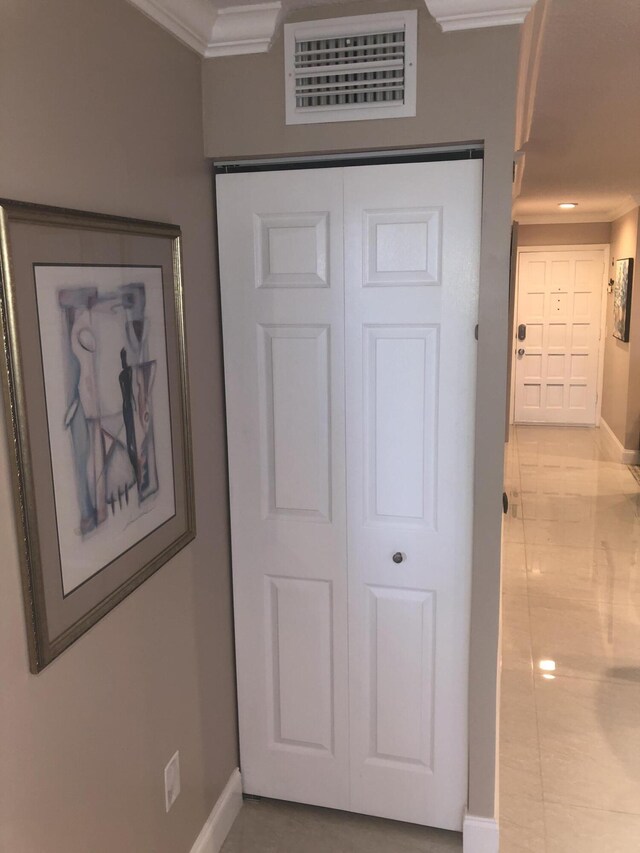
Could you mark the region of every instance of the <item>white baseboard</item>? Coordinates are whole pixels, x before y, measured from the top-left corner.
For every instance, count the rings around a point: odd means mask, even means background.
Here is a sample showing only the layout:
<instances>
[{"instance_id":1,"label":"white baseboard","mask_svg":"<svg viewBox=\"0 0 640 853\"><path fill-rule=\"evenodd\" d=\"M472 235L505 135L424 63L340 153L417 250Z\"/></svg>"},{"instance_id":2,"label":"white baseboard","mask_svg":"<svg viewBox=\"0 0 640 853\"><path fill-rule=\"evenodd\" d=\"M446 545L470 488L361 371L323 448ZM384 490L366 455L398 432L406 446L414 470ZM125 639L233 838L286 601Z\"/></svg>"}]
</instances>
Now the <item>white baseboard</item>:
<instances>
[{"instance_id":1,"label":"white baseboard","mask_svg":"<svg viewBox=\"0 0 640 853\"><path fill-rule=\"evenodd\" d=\"M640 450L631 450L624 447L610 427L602 417L600 423L600 434L606 449L612 456L614 460L623 464L632 465L636 465L640 464Z\"/></svg>"},{"instance_id":2,"label":"white baseboard","mask_svg":"<svg viewBox=\"0 0 640 853\"><path fill-rule=\"evenodd\" d=\"M467 814L464 819L463 826L463 853L499 853L499 829L497 821L492 818L486 818Z\"/></svg>"},{"instance_id":3,"label":"white baseboard","mask_svg":"<svg viewBox=\"0 0 640 853\"><path fill-rule=\"evenodd\" d=\"M222 793L213 808L192 848L190 853L219 853L226 838L242 806L242 784L240 771L237 767L232 773Z\"/></svg>"}]
</instances>

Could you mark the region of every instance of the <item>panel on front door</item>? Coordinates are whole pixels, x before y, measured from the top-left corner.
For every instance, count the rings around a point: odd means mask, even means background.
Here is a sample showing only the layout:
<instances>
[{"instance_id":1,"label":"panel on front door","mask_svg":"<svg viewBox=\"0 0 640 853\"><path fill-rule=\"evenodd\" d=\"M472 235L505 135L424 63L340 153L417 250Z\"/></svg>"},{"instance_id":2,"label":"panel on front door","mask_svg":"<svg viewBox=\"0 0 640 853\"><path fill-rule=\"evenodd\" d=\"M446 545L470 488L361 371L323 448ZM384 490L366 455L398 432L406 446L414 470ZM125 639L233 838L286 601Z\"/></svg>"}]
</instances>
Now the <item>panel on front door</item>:
<instances>
[{"instance_id":1,"label":"panel on front door","mask_svg":"<svg viewBox=\"0 0 640 853\"><path fill-rule=\"evenodd\" d=\"M343 200L341 169L220 176L217 180L227 407L241 763L245 792L348 809L347 596L344 407Z\"/></svg>"},{"instance_id":2,"label":"panel on front door","mask_svg":"<svg viewBox=\"0 0 640 853\"><path fill-rule=\"evenodd\" d=\"M515 422L590 425L595 424L603 264L602 251L583 250L571 252L552 252L536 251L520 253L518 272L518 313L516 329L521 323L527 328L524 341L516 337L515 408Z\"/></svg>"},{"instance_id":3,"label":"panel on front door","mask_svg":"<svg viewBox=\"0 0 640 853\"><path fill-rule=\"evenodd\" d=\"M345 171L345 265L347 409L347 458L350 672L351 807L355 811L460 830L467 794L467 700L476 339L482 163L476 161L351 168Z\"/></svg>"}]
</instances>

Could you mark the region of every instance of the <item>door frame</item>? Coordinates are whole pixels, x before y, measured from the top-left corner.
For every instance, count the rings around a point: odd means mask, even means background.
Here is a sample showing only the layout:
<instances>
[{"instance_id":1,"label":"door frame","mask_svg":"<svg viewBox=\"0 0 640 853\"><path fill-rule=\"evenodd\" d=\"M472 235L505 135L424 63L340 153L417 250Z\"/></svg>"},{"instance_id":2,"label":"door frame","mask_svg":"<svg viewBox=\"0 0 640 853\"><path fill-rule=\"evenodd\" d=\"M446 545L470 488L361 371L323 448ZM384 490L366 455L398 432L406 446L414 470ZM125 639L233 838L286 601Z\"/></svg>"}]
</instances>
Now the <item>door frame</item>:
<instances>
[{"instance_id":1,"label":"door frame","mask_svg":"<svg viewBox=\"0 0 640 853\"><path fill-rule=\"evenodd\" d=\"M610 253L610 244L598 244L535 246L518 246L517 251L516 278L513 321L509 339L509 347L513 348L515 341L519 302L520 268L520 255L524 253L541 252L603 251L603 275L601 299L600 326L596 395L597 395L594 427L600 426L601 416L604 369L604 356L606 337L607 286L609 277ZM515 406L516 372L515 367L511 373L511 379L509 413L509 425L515 425ZM514 349L509 352L513 356Z\"/></svg>"},{"instance_id":2,"label":"door frame","mask_svg":"<svg viewBox=\"0 0 640 853\"><path fill-rule=\"evenodd\" d=\"M327 175L327 177L338 171L343 174L345 186L344 191L345 196L343 208L344 207L345 222L343 234L343 240L348 233L347 226L349 219L347 212L349 208L347 191L349 184L347 178L350 173L353 173L352 178L361 173L368 174L370 169L388 169L389 165L393 166L389 179L393 182L391 187L394 197L390 209L398 208L402 209L402 204L409 205L409 201L405 200L412 198L412 191L414 194L413 202L415 205L416 196L412 186L416 177L420 177L421 171L417 175L412 171L408 176L406 170L411 169L418 169L422 167L427 169L435 167L439 169L434 173L430 172L426 173L439 179L434 182L441 190L443 197L440 204L451 205L452 209L451 214L456 213L449 218L456 223L459 220L463 227L460 229L456 227L456 236L455 241L456 245L461 244L465 244L472 257L477 256L477 261L472 266L468 284L473 297L468 300L464 300L468 303L467 309L460 311L460 323L456 323L456 331L459 331L460 325L466 333L463 340L458 343L455 350L461 350L469 355L469 363L464 371L464 375L457 375L458 367L455 368L454 376L462 380L461 387L469 386L461 398L467 401L462 412L457 413L462 414L471 419L469 425L475 427L475 402L473 393L467 393L473 391L477 385L478 380L475 355L477 335L474 335L474 327L477 317L474 312L471 311L471 307L479 297L479 289L480 285L479 276L481 237L481 217L483 166L482 162L479 163L467 162L462 161L461 163L444 161L442 162L422 164L409 164L394 163L379 167L368 164L360 168L351 169L343 167L333 168ZM233 281L233 271L227 266L229 259L229 255L225 256L222 251L225 246L228 248L233 245L233 236L232 231L224 227L226 220L227 226L229 221L225 215L225 211L239 211L242 216L243 223L242 227L245 228L244 222L246 213L255 218L255 214L262 215L261 204L265 204L266 208L264 212L267 216L270 209L269 205L273 203L275 198L288 198L283 207L277 206L275 210L285 210L287 203L295 204L295 209L297 209L298 199L290 197L292 184L288 181L281 179L294 178L294 175L288 175L284 174L283 170L270 170L273 174L262 174L252 170L252 174L225 175L220 178L221 181L227 181L227 186L217 186L218 196L220 203L218 219L218 235L220 243L219 263L221 268L221 287L223 303L226 303L225 297L225 290L227 294L237 289L229 286L229 280ZM444 814L440 817L440 821L445 818L448 822L443 824L437 823L452 828L457 828L458 817L460 820L460 824L459 828L462 829L463 803L468 804L468 767L469 747L467 742L469 735L470 710L468 697L469 687L469 672L470 666L468 662L468 648L470 644L468 637L471 631L470 616L471 618L470 608L465 601L456 600L454 608L446 608L446 601L442 601L445 607L444 614L449 609L454 614L457 612L460 616L460 620L464 622L464 630L462 630L462 625L458 626L460 630L456 631L456 637L461 637L461 643L460 654L456 656L456 660L460 660L460 668L457 664L453 668L453 674L459 667L462 671L459 674L460 701L457 701L457 707L463 709L464 713L454 714L459 719L455 726L460 728L460 731L456 733L454 740L451 739L451 733L445 733L442 743L455 743L457 740L457 744L452 751L452 763L459 767L460 784L455 787L461 788L458 792L459 803L456 803L450 815ZM467 448L468 453L475 453L475 429L473 429L473 435L469 438L469 431L464 432L467 437L460 446L456 441L449 438L447 441L437 442L443 446L439 450L444 453L447 460L451 455L451 460L460 460L460 452L464 453L466 445L470 442L471 448ZM228 304L223 305L223 308L228 307L230 309L228 316L223 310L223 325L226 331L227 320L231 329L232 337L239 337L238 332L239 325L243 324L238 318L242 316L244 311L248 309L248 304L243 307L241 303L232 304L230 300ZM474 508L471 498L473 494L475 483L469 472L471 470L469 465L463 465L461 469L459 463L455 469L460 472L456 477L460 476L462 482L465 486L464 492L469 491L469 499L467 509L470 532L474 521ZM438 366L439 358L434 363L434 368L436 371L433 382L438 377L437 384L429 383L433 386L434 394L436 391L438 382L441 385L443 390L453 387L449 380L448 371L453 369L453 365L460 365L460 360L454 355L446 356L446 352L443 352L442 367L445 368L445 360L450 363L446 373L444 371L440 377L441 372ZM468 190L469 193L468 197L461 206L460 201L450 196L449 180L445 180L441 185L441 182L443 177L442 170L447 170L445 174L454 179L454 184L459 180L458 186L463 190L460 194L464 200ZM464 585L467 590L464 596L468 597L470 604L473 563L470 547L466 547L467 553L465 561L468 560L468 575L465 571L466 581ZM449 262L453 267L453 259L457 254L452 238L452 243L447 251L447 242L440 250L443 255L443 262L445 265ZM438 720L442 721L446 720L448 716L444 707L441 714L439 709L442 701L440 699L436 706L438 709L438 716L427 728L433 728L433 731L437 734L440 727ZM419 316L410 311L404 322L399 315L396 319L398 323L405 322L408 330L414 328L412 324L419 321ZM253 252L249 252L248 266L245 268L243 264L242 279L253 278ZM450 510L460 509L460 501L456 499L456 506L448 507L448 501L441 505L439 495L437 501L443 515L447 514L451 518L451 514ZM275 182L268 184L269 188L274 191L275 195L270 200L266 196L260 197L261 191L259 188L264 185L264 179ZM256 189L255 204L246 199L238 201L234 201L234 199L242 199L242 195L254 185ZM345 325L347 330L344 342L346 352L345 356L348 356L349 349L348 340L348 335L349 323L348 319L349 313L347 299L347 305L342 307L347 309L344 316ZM454 405L455 396L449 400L442 396L436 410L441 409L446 410L450 405ZM359 210L352 221L357 232L360 232L363 224L362 217L363 213ZM233 464L235 453L233 450L233 442L229 461L230 466L235 468L235 472L240 477L239 482L244 482L244 478L240 469ZM425 308L429 314L439 305L441 300L433 298L428 300ZM234 185L228 182L235 180L240 181L243 179L255 179L259 179L256 184L241 184L236 186L234 192ZM254 773L250 785L249 791L260 794L260 782L256 782ZM420 790L416 783L415 768L409 768L412 779L410 783L413 792ZM242 650L241 646L246 648L246 645L242 638L243 634L236 631L236 645L241 652ZM442 591L443 599L448 599L451 593L448 588L450 587L450 580L442 584L443 588ZM444 305L447 305L448 300L452 300L459 303L459 298L456 299L456 288L449 288L449 294L448 299L444 301ZM236 361L232 349L227 353L226 341L227 336L225 332L225 362L229 361L228 355L231 354L231 360ZM435 322L441 323L444 326L447 314L443 315L445 316L438 319L429 320L427 325L431 326ZM446 289L448 275L443 275L443 279L438 276L438 283ZM400 182L400 187L404 188L404 192L400 191L392 173L396 171L399 173L397 177L402 179ZM240 601L241 614L247 612L247 608L244 606L247 602L246 598ZM392 298L392 302L396 302L401 295L390 290L389 294ZM397 815L387 815L397 819L412 820L409 816L401 818L402 811ZM345 379L348 375L349 363L349 358L345 357ZM330 216L340 222L333 207L326 207L331 210ZM409 293L407 288L407 300L411 295L411 301L416 301L418 294ZM444 792L450 790L455 794L454 787L448 784L443 787ZM237 559L239 558L244 565L244 558L239 548L238 555L233 554ZM407 592L411 594L416 591L410 587L415 586L416 581L407 587ZM271 316L268 322L272 323L285 321ZM437 441L437 422L434 422L434 431L433 438ZM356 256L360 259L360 263L362 263L362 253L359 249L355 254L354 261ZM441 800L440 794L433 797L434 803L439 804ZM229 415L235 410L227 405L227 418L229 421ZM443 795L442 802L439 807L442 812L442 806L446 806L446 796ZM358 321L358 329L365 321L364 314ZM255 240L255 230L246 232L246 236L253 236ZM255 324L257 317L253 317L253 310L248 310L252 320ZM432 815L431 820L423 822L433 823L436 822L436 816ZM350 806L356 811L363 811L362 804L359 809L355 806ZM323 174L317 174L313 171L312 175L317 178L321 178ZM258 513L257 513L253 522L255 524L262 523L258 521ZM434 577L437 587L433 585L433 591L441 585ZM336 808L344 808L345 806L328 803ZM360 191L366 193L366 187L361 184ZM334 385L333 378L330 370L330 385ZM444 699L448 697L450 702L453 697L447 692ZM411 333L406 340L413 340L414 333ZM430 799L429 798L423 801L425 809ZM455 641L456 638L452 636L454 650L457 644ZM362 352L362 347L358 343L356 350ZM233 417L229 422L228 426L233 428ZM449 526L453 524L450 530L454 530L455 522L449 522ZM354 280L357 285L360 273L358 273ZM359 417L353 419L361 422L363 412ZM241 519L242 513L238 512L236 519ZM260 687L260 700L262 700L263 691ZM241 593L244 586L243 582L239 586ZM233 379L233 375L229 374L226 379ZM253 381L249 383L249 387L253 389ZM425 743L429 736L425 731ZM245 736L245 743L249 743L249 738ZM335 321L335 315L331 319L332 325ZM254 396L252 393L247 399L251 400ZM504 414L504 399L501 409ZM366 227L362 239L366 238ZM425 358L427 351L427 345L425 342ZM248 667L241 670L245 672L249 671ZM455 626L458 617L452 621ZM355 289L366 294L366 291L360 291L360 287ZM232 407L235 407L235 403L230 400ZM454 585L451 591L455 590L458 585ZM455 171L451 172L451 167L456 167ZM333 233L329 241L333 243ZM440 629L438 629L438 639L440 639ZM322 202L321 211L325 206L324 202ZM360 379L357 379L357 385L361 384ZM465 436L461 434L459 437L464 440ZM270 795L275 796L279 796L278 792ZM253 458L251 467L255 468ZM462 553L459 555L464 558L466 554ZM326 204L332 204L331 198ZM365 205L364 210L366 215L367 204ZM235 224L238 225L239 220L234 220ZM407 519L404 519L405 524L400 526L406 526ZM259 286L262 282L259 281L255 283ZM348 417L347 411L345 409L345 417ZM458 593L456 593L454 598L458 599ZM368 322L373 323L370 316ZM328 804L320 802L320 806ZM258 267L263 266L258 261ZM428 389L425 385L425 395ZM425 507L425 522L427 517ZM241 692L246 696L246 690ZM251 605L249 612L254 609ZM243 623L247 626L243 616ZM438 663L438 670L442 667ZM377 171L371 174L378 175ZM420 199L417 199L417 203L420 204ZM400 300L400 304L403 305L403 300ZM244 663L248 662L245 656ZM425 383L427 378L425 370ZM252 406L256 401L254 397ZM425 493L424 497L426 502L427 498ZM317 199L313 204L318 204ZM432 331L427 333L432 336ZM446 529L446 524L441 526ZM435 591L430 596L435 596ZM464 160L472 159L464 157ZM385 171L382 177L388 173ZM253 192L249 193L253 198ZM449 258L449 250L452 254ZM225 288L225 280L228 284ZM441 309L437 309L439 315ZM467 501L463 501L463 507ZM232 320L235 315L236 321ZM234 570L234 581L236 573ZM240 520L237 526L240 527ZM336 641L336 648L339 646ZM307 319L305 324L309 324ZM356 456L360 456L359 451ZM408 801L412 801L409 796ZM315 802L311 798L310 802ZM368 282L363 281L364 285ZM452 383L455 387L456 382ZM253 356L250 361L253 362ZM235 408L236 413L239 410ZM431 583L426 585L430 587ZM478 269L475 268L477 263ZM248 270L250 265L251 271ZM239 308L240 314L237 313ZM451 620L445 619L446 622ZM247 708L249 703L244 707ZM410 178L409 182L406 178ZM239 509L238 505L235 509ZM245 633L245 641L247 636ZM235 402L238 402L237 397ZM380 318L383 320L384 316ZM503 390L505 386L503 383ZM236 443L236 450L238 446ZM435 604L435 597L433 601ZM231 474L235 473L230 471ZM366 590L366 584L364 588Z\"/></svg>"},{"instance_id":3,"label":"door frame","mask_svg":"<svg viewBox=\"0 0 640 853\"><path fill-rule=\"evenodd\" d=\"M496 335L480 333L478 337L478 355L476 381L476 426L474 442L474 501L468 708L473 710L469 728L468 810L464 819L463 833L470 850L490 846L497 849L497 765L499 718L499 666L497 656L500 631L500 599L499 586L502 531L500 502L503 488L504 427L508 383L504 345ZM508 239L509 225L512 221L512 191L511 170L504 170L505 156L510 162L512 146L506 136L487 148L484 141L471 140L461 145L435 144L416 149L391 147L343 152L332 150L324 154L305 153L282 155L220 157L211 161L213 176L236 169L275 168L300 168L321 163L330 157L338 167L355 156L381 158L378 162L397 162L399 157L417 151L425 155L424 159L444 159L430 156L469 149L480 152L483 162L482 230L480 252L478 320L480 328L498 326L509 334L508 304L496 292L496 281L508 281L511 254Z\"/></svg>"}]
</instances>

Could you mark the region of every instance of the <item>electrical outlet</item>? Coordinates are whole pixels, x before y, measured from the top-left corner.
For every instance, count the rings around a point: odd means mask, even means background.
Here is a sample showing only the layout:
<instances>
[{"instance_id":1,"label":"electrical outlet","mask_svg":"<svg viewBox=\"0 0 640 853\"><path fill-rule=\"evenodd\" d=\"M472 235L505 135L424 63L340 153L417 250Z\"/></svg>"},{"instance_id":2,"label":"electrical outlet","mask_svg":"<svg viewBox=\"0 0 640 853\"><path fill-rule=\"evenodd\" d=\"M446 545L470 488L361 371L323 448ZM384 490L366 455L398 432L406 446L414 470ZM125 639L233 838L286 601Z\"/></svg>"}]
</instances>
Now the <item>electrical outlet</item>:
<instances>
[{"instance_id":1,"label":"electrical outlet","mask_svg":"<svg viewBox=\"0 0 640 853\"><path fill-rule=\"evenodd\" d=\"M179 751L176 751L166 766L164 771L165 791L165 800L166 812L168 812L179 795L181 789L180 774Z\"/></svg>"}]
</instances>

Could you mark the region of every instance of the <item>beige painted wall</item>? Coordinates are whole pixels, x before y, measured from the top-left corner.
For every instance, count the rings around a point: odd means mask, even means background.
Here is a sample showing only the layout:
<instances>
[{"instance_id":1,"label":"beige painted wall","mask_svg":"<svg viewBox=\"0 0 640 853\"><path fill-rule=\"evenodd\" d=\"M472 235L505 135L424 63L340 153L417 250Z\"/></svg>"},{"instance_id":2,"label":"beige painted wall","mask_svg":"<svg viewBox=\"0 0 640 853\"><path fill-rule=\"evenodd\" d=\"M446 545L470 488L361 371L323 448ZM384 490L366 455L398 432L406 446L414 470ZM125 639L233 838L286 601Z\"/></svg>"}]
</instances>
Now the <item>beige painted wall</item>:
<instances>
[{"instance_id":1,"label":"beige painted wall","mask_svg":"<svg viewBox=\"0 0 640 853\"><path fill-rule=\"evenodd\" d=\"M419 9L419 24L417 118L318 125L284 126L282 36L268 54L212 59L203 64L205 149L209 157L224 158L354 150L485 140L485 175L479 320L477 433L475 479L474 559L471 626L470 707L470 812L488 816L494 813L498 620L502 474L506 380L509 247L516 78L519 29L511 27L442 34L428 15L424 2L397 0L383 3L359 2L296 12L296 19L348 15L410 7Z\"/></svg>"},{"instance_id":2,"label":"beige painted wall","mask_svg":"<svg viewBox=\"0 0 640 853\"><path fill-rule=\"evenodd\" d=\"M50 0L46 3L3 0L0 33L0 196L178 223L184 228L184 263L199 537L36 677L29 674L5 435L0 437L0 765L4 782L0 796L0 850L12 853L182 853L188 852L237 761L223 408L210 172L202 152L200 60L122 0ZM164 810L163 767L177 748L181 753L182 793L168 816Z\"/></svg>"},{"instance_id":3,"label":"beige painted wall","mask_svg":"<svg viewBox=\"0 0 640 853\"><path fill-rule=\"evenodd\" d=\"M602 409L602 417L626 449L636 449L640 448L640 295L637 284L638 268L634 270L634 294L632 291L630 340L627 344L613 337L613 294L607 296L607 323L605 349ZM609 278L615 278L615 260L629 257L638 259L639 221L639 209L636 208L612 223L611 232L611 263Z\"/></svg>"},{"instance_id":4,"label":"beige painted wall","mask_svg":"<svg viewBox=\"0 0 640 853\"><path fill-rule=\"evenodd\" d=\"M603 244L610 243L611 223L607 222L598 222L596 223L577 223L534 225L519 225L518 240L518 247L531 246Z\"/></svg>"}]
</instances>

